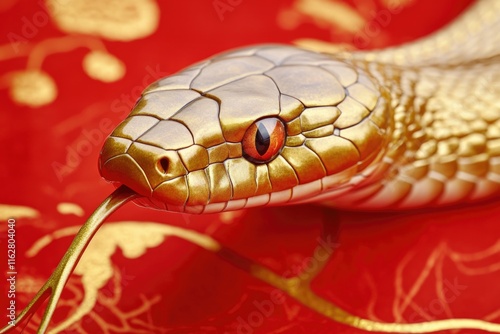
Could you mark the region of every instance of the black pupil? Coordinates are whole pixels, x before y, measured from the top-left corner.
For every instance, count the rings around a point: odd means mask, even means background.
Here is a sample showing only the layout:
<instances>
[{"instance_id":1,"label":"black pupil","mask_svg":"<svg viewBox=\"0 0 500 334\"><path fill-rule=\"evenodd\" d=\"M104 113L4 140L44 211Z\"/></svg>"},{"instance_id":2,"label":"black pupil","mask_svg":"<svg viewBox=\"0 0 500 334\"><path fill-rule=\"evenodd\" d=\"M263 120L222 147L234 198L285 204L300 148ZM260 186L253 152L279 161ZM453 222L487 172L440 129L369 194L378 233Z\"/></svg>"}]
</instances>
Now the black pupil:
<instances>
[{"instance_id":1,"label":"black pupil","mask_svg":"<svg viewBox=\"0 0 500 334\"><path fill-rule=\"evenodd\" d=\"M255 139L255 147L257 151L260 155L264 155L268 150L270 145L270 135L263 123L259 123L258 128Z\"/></svg>"}]
</instances>

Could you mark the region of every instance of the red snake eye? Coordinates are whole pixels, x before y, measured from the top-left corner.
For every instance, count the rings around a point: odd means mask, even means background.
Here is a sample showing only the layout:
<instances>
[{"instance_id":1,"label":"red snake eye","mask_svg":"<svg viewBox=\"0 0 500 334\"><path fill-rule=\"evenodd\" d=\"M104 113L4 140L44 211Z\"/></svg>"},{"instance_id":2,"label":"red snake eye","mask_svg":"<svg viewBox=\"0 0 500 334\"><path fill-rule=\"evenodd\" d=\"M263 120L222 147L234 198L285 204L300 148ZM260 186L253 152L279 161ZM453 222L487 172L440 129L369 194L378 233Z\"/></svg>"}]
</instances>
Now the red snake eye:
<instances>
[{"instance_id":1,"label":"red snake eye","mask_svg":"<svg viewBox=\"0 0 500 334\"><path fill-rule=\"evenodd\" d=\"M283 146L285 141L285 131L283 123L278 118L265 118L255 122L249 127L244 135L242 143L242 148L245 158L254 163L265 163L275 158Z\"/></svg>"}]
</instances>

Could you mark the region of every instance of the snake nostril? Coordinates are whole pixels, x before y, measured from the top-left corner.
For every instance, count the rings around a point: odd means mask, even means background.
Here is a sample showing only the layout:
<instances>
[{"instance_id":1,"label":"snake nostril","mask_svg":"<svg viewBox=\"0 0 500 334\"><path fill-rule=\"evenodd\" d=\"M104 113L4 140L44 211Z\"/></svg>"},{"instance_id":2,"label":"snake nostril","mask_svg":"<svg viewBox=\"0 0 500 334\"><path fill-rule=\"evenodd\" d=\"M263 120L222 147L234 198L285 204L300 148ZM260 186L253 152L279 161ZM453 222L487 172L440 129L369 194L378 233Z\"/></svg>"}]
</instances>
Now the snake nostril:
<instances>
[{"instance_id":1,"label":"snake nostril","mask_svg":"<svg viewBox=\"0 0 500 334\"><path fill-rule=\"evenodd\" d=\"M158 165L160 171L165 174L168 172L169 164L170 162L168 158L164 157L159 160Z\"/></svg>"}]
</instances>

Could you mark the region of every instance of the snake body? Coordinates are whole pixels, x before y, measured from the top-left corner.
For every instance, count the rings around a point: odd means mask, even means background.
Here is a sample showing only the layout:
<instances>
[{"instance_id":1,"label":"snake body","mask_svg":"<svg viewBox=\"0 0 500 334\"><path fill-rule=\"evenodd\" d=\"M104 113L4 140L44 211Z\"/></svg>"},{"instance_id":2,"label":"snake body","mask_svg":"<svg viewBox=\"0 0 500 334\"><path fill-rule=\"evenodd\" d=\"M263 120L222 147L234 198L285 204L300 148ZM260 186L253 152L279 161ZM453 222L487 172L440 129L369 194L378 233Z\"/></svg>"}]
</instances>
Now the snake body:
<instances>
[{"instance_id":1,"label":"snake body","mask_svg":"<svg viewBox=\"0 0 500 334\"><path fill-rule=\"evenodd\" d=\"M326 54L284 45L263 45L243 48L216 56L156 82L146 89L129 116L113 132L104 145L100 158L100 175L111 181L125 184L142 196L140 204L171 211L206 213L266 205L320 202L338 207L362 209L390 209L438 206L492 197L500 192L500 39L500 1L483 0L478 2L457 20L440 32L415 43L379 51Z\"/></svg>"}]
</instances>

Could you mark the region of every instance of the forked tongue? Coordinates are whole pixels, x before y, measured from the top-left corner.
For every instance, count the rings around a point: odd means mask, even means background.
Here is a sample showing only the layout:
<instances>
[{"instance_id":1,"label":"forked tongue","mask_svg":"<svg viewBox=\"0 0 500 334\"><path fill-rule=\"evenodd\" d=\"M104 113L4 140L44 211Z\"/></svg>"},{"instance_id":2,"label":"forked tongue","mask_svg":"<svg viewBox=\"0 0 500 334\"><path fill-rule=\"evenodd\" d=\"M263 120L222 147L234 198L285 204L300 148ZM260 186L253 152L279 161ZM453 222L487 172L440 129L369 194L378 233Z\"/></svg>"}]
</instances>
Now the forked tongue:
<instances>
[{"instance_id":1,"label":"forked tongue","mask_svg":"<svg viewBox=\"0 0 500 334\"><path fill-rule=\"evenodd\" d=\"M37 333L45 333L65 285L83 253L93 237L104 221L110 214L129 201L139 195L124 185L120 185L111 195L106 198L92 214L78 232L72 242L62 259L52 274L36 295L16 318L16 325L9 324L0 330L0 334L5 333L11 333L17 328L21 328L20 324L27 320L29 320L48 296L49 299ZM22 328L28 324L26 323Z\"/></svg>"}]
</instances>

